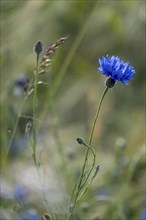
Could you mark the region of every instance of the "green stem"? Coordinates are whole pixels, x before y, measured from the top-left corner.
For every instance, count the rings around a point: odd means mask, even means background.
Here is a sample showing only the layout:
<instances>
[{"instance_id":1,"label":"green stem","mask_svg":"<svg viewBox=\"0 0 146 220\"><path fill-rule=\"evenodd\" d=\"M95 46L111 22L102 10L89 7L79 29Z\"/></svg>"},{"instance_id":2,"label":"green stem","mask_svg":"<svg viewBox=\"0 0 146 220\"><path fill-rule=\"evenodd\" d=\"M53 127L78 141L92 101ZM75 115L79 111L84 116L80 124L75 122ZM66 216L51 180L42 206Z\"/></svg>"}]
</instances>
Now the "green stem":
<instances>
[{"instance_id":1,"label":"green stem","mask_svg":"<svg viewBox=\"0 0 146 220\"><path fill-rule=\"evenodd\" d=\"M100 100L99 104L97 108L95 117L94 119L92 128L90 136L88 145L91 146L92 141L95 128L96 122L97 122L97 118L98 118L101 107L102 104L105 96L108 90L107 86L103 93ZM85 171L85 169L87 164L89 149L88 147L86 153L84 163L82 170L81 179L81 181L84 175ZM92 167L91 170L90 169L88 176L87 174L86 182L89 176L92 171Z\"/></svg>"},{"instance_id":2,"label":"green stem","mask_svg":"<svg viewBox=\"0 0 146 220\"><path fill-rule=\"evenodd\" d=\"M70 209L70 213L69 220L72 220L73 218L73 214L76 204L77 203L80 192L81 191L83 187L81 186L85 186L85 185L88 180L91 173L93 169L95 164L95 160L94 160L91 168L85 180L84 179L85 174L85 170L87 165L88 159L89 150L93 149L91 147L91 145L92 141L95 128L95 127L99 114L104 98L108 90L108 88L106 87L102 95L98 106L96 112L92 127L90 136L88 145L86 146L88 146L85 157L84 163L82 169L80 178L77 188L77 190L73 204L73 205ZM82 181L84 180L84 182ZM80 197L81 199L81 196Z\"/></svg>"},{"instance_id":3,"label":"green stem","mask_svg":"<svg viewBox=\"0 0 146 220\"><path fill-rule=\"evenodd\" d=\"M80 187L80 191L85 185L86 181L87 178L88 180L89 175L90 177L90 172L91 170L92 171L95 165L96 159L96 155L94 149L92 148L88 145L84 143L84 144L87 148L87 149L91 151L93 156L93 160L90 171L88 172L87 176L84 182L83 182L83 178L82 181L83 183L82 184ZM84 174L85 176L85 173ZM79 198L78 199L79 201Z\"/></svg>"},{"instance_id":4,"label":"green stem","mask_svg":"<svg viewBox=\"0 0 146 220\"><path fill-rule=\"evenodd\" d=\"M27 139L28 145L31 147L32 151L32 155L36 168L38 176L39 177L42 188L42 193L43 199L45 203L47 210L49 210L48 201L47 201L45 192L42 185L40 172L39 165L40 167L38 160L37 162L36 151L37 135L37 97L38 99L37 85L39 69L39 55L37 52L36 63L36 69L34 75L34 87L33 104L33 125L32 134L33 132L32 142L30 142L28 134L29 133L29 129L26 128L26 131L25 131ZM55 220L55 216L54 218L53 213L51 213L51 220Z\"/></svg>"},{"instance_id":5,"label":"green stem","mask_svg":"<svg viewBox=\"0 0 146 220\"><path fill-rule=\"evenodd\" d=\"M106 87L103 93L99 102L99 104L96 111L95 117L93 123L91 132L88 145L91 146L92 141L95 128L96 124L99 114L104 98L108 90L108 88ZM83 174L84 176L86 166L87 164L88 157L89 151L89 147L86 152L85 161L84 160L83 170ZM85 185L94 167L95 166L92 166L84 182L84 186Z\"/></svg>"},{"instance_id":6,"label":"green stem","mask_svg":"<svg viewBox=\"0 0 146 220\"><path fill-rule=\"evenodd\" d=\"M98 106L97 109L93 124L90 136L88 145L90 146L92 142L94 132L97 119L98 118L101 107L102 104L105 96L108 90L108 88L106 87L103 93Z\"/></svg>"},{"instance_id":7,"label":"green stem","mask_svg":"<svg viewBox=\"0 0 146 220\"><path fill-rule=\"evenodd\" d=\"M37 54L36 61L36 70L34 76L34 89L33 104L33 155L32 153L34 161L37 166L36 155L36 133L37 127L36 120L37 104L37 79L38 75L39 63L39 54Z\"/></svg>"},{"instance_id":8,"label":"green stem","mask_svg":"<svg viewBox=\"0 0 146 220\"><path fill-rule=\"evenodd\" d=\"M84 186L84 184L82 185L81 186L82 182L83 181L79 182L78 187L76 184L75 186L72 193L71 200L71 202L72 204L74 192L77 186L77 191L74 202L73 206L71 207L70 218L71 220L72 218L73 210L74 210L76 202L77 201L81 198L82 194L80 197L79 195L81 191ZM94 149L92 148L84 142L83 145L89 149L92 153L93 157L93 160L92 167L94 167L96 155ZM83 176L82 179L79 180L83 180Z\"/></svg>"}]
</instances>

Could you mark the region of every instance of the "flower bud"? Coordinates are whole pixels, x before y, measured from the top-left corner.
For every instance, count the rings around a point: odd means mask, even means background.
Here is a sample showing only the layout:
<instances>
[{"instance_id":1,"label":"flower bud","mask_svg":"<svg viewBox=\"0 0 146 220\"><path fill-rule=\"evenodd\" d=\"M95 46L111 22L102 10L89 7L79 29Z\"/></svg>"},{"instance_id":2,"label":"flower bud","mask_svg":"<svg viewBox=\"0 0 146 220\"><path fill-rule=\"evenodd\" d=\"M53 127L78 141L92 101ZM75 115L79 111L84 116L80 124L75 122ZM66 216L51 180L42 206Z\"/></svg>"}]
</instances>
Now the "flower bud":
<instances>
[{"instance_id":1,"label":"flower bud","mask_svg":"<svg viewBox=\"0 0 146 220\"><path fill-rule=\"evenodd\" d=\"M43 215L41 219L42 220L51 220L52 219L50 215L47 213Z\"/></svg>"},{"instance_id":2,"label":"flower bud","mask_svg":"<svg viewBox=\"0 0 146 220\"><path fill-rule=\"evenodd\" d=\"M75 140L79 143L77 144L82 144L80 145L84 144L84 140L82 138L78 138Z\"/></svg>"},{"instance_id":3,"label":"flower bud","mask_svg":"<svg viewBox=\"0 0 146 220\"><path fill-rule=\"evenodd\" d=\"M111 78L108 78L105 83L108 89L109 88L113 88L115 84L115 80Z\"/></svg>"},{"instance_id":4,"label":"flower bud","mask_svg":"<svg viewBox=\"0 0 146 220\"><path fill-rule=\"evenodd\" d=\"M36 54L40 54L43 50L43 46L41 41L38 41L35 45L34 49L36 53Z\"/></svg>"}]
</instances>

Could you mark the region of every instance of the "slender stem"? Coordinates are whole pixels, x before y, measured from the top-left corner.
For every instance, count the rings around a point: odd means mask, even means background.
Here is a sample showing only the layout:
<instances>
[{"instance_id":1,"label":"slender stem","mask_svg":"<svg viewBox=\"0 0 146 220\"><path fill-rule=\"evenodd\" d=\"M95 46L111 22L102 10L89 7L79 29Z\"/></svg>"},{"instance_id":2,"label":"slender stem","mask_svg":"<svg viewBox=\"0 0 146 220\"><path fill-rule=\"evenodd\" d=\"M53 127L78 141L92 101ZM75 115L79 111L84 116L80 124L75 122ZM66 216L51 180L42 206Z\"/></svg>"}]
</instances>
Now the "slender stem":
<instances>
[{"instance_id":1,"label":"slender stem","mask_svg":"<svg viewBox=\"0 0 146 220\"><path fill-rule=\"evenodd\" d=\"M69 219L71 220L73 216L73 212L75 208L76 202L80 199L82 195L79 195L84 185L84 183L82 186L83 176L83 172L82 172L79 184L77 185L79 186L75 185L75 189L74 187L73 192L71 198L71 203L73 199L73 194L77 186L77 191L74 201L73 205L74 206L70 207L71 212L70 210L70 215ZM94 167L96 154L95 153L94 149L92 149L89 145L84 142L83 145L89 149L92 153L93 157L93 162L92 167Z\"/></svg>"},{"instance_id":2,"label":"slender stem","mask_svg":"<svg viewBox=\"0 0 146 220\"><path fill-rule=\"evenodd\" d=\"M38 75L39 63L39 55L37 52L36 63L36 70L34 76L34 89L33 104L33 158L36 165L37 165L36 156L36 131L37 130L36 126L37 128L36 119L37 103L37 79Z\"/></svg>"},{"instance_id":3,"label":"slender stem","mask_svg":"<svg viewBox=\"0 0 146 220\"><path fill-rule=\"evenodd\" d=\"M77 190L74 200L72 207L70 207L70 213L69 220L72 220L73 218L73 214L76 204L78 200L79 195L83 185L84 187L86 183L87 182L90 175L94 167L95 163L95 160L94 163L93 162L92 166L85 180L84 179L84 183L83 181L85 174L85 170L87 165L89 150L93 149L91 147L91 145L92 141L95 128L96 124L99 114L104 98L108 90L108 88L106 87L102 95L98 106L96 112L92 127L90 136L88 145L86 146L88 146L85 157L84 163L82 169L80 178L77 188Z\"/></svg>"},{"instance_id":4,"label":"slender stem","mask_svg":"<svg viewBox=\"0 0 146 220\"><path fill-rule=\"evenodd\" d=\"M95 128L96 122L97 122L97 118L98 118L102 103L103 103L103 100L108 90L107 86L103 93L100 100L99 104L96 111L95 117L94 119L92 128L90 136L88 145L91 146L93 136ZM89 149L88 147L86 153L84 163L82 170L81 178L81 180L85 172L85 169L87 164ZM87 175L86 182L89 176L92 171L92 168L89 172L89 174Z\"/></svg>"},{"instance_id":5,"label":"slender stem","mask_svg":"<svg viewBox=\"0 0 146 220\"><path fill-rule=\"evenodd\" d=\"M108 90L108 88L106 87L102 95L98 106L97 109L93 124L90 136L89 140L89 144L88 142L89 146L91 145L93 136L96 123L97 119L98 118L101 107L102 104L105 96Z\"/></svg>"},{"instance_id":6,"label":"slender stem","mask_svg":"<svg viewBox=\"0 0 146 220\"><path fill-rule=\"evenodd\" d=\"M96 124L99 114L104 98L108 90L108 88L106 87L102 95L97 108L95 116L92 127L90 136L88 145L91 146L92 141L95 128ZM89 151L89 147L86 152L85 161L84 160L83 170L83 174L84 174L87 163ZM94 167L95 166L92 166L84 182L84 186L85 185Z\"/></svg>"},{"instance_id":7,"label":"slender stem","mask_svg":"<svg viewBox=\"0 0 146 220\"><path fill-rule=\"evenodd\" d=\"M82 184L80 188L80 190L83 188L86 182L86 179L88 179L88 177L89 177L91 172L93 169L95 165L96 160L95 162L96 159L96 155L94 149L88 145L84 143L84 147L85 145L88 149L89 150L91 151L93 156L93 160L90 171L88 172L87 176L84 182L83 182L83 178L82 181L83 183ZM85 174L85 173L84 172L84 174Z\"/></svg>"},{"instance_id":8,"label":"slender stem","mask_svg":"<svg viewBox=\"0 0 146 220\"><path fill-rule=\"evenodd\" d=\"M37 104L37 100L38 96L37 87L38 76L39 68L39 53L37 53L36 60L36 69L34 75L34 87L33 104L33 125L32 134L33 132L32 142L30 142L28 134L29 130L26 129L26 133L27 141L32 150L32 155L36 168L37 173L40 180L40 181L42 189L42 196L47 209L49 210L48 201L47 201L45 192L43 188L42 182L41 179L42 180L39 167L39 162L37 160L36 155L36 151L37 135ZM55 220L55 216L54 218L53 213L51 213L51 220Z\"/></svg>"}]
</instances>

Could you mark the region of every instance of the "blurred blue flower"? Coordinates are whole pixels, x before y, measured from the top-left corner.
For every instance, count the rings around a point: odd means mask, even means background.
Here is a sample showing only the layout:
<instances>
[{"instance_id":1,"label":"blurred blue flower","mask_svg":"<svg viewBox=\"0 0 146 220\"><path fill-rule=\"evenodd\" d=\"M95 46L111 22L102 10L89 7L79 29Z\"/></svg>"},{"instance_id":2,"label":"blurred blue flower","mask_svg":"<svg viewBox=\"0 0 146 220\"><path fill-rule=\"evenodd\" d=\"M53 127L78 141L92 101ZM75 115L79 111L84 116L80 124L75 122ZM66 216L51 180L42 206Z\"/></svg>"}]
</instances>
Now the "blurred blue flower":
<instances>
[{"instance_id":1,"label":"blurred blue flower","mask_svg":"<svg viewBox=\"0 0 146 220\"><path fill-rule=\"evenodd\" d=\"M14 188L13 194L15 199L25 200L27 196L27 191L25 187L21 185L17 184L16 184Z\"/></svg>"},{"instance_id":2,"label":"blurred blue flower","mask_svg":"<svg viewBox=\"0 0 146 220\"><path fill-rule=\"evenodd\" d=\"M28 78L24 75L20 75L22 76L18 76L20 77L18 78L14 81L14 95L18 96L22 96L25 90L27 89L29 82Z\"/></svg>"},{"instance_id":3,"label":"blurred blue flower","mask_svg":"<svg viewBox=\"0 0 146 220\"><path fill-rule=\"evenodd\" d=\"M101 60L100 58L99 61L100 67L97 69L105 75L114 80L115 82L118 81L122 82L124 84L128 85L128 80L132 80L133 79L132 77L135 72L134 68L128 64L130 63L128 62L124 63L119 57L114 56L110 57L107 54L104 58L103 56Z\"/></svg>"},{"instance_id":4,"label":"blurred blue flower","mask_svg":"<svg viewBox=\"0 0 146 220\"><path fill-rule=\"evenodd\" d=\"M11 145L10 152L11 157L14 157L19 155L24 152L24 151L27 147L26 140L26 136L23 134L18 134L20 135L16 135L12 141Z\"/></svg>"},{"instance_id":5,"label":"blurred blue flower","mask_svg":"<svg viewBox=\"0 0 146 220\"><path fill-rule=\"evenodd\" d=\"M31 208L33 209L29 209L27 212L23 212L19 214L19 220L40 220L40 219L35 209Z\"/></svg>"},{"instance_id":6,"label":"blurred blue flower","mask_svg":"<svg viewBox=\"0 0 146 220\"><path fill-rule=\"evenodd\" d=\"M146 220L146 206L145 206L142 211L141 213L140 220ZM145 205L146 205L146 204L145 203Z\"/></svg>"},{"instance_id":7,"label":"blurred blue flower","mask_svg":"<svg viewBox=\"0 0 146 220\"><path fill-rule=\"evenodd\" d=\"M20 213L19 216L19 220L30 220L28 213L22 212L24 213Z\"/></svg>"}]
</instances>

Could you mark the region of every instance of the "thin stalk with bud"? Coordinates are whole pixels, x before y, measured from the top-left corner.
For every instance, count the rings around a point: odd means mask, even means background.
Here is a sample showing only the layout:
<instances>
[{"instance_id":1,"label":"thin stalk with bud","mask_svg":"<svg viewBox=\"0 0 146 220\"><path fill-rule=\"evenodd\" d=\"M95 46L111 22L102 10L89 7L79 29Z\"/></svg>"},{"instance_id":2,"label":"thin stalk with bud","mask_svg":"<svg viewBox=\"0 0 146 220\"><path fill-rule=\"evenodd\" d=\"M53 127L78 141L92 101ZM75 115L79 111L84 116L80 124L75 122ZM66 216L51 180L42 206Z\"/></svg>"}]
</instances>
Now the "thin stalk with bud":
<instances>
[{"instance_id":1,"label":"thin stalk with bud","mask_svg":"<svg viewBox=\"0 0 146 220\"><path fill-rule=\"evenodd\" d=\"M106 94L107 94L108 89L113 88L115 85L116 81L118 81L125 85L128 85L128 80L132 80L135 72L135 70L127 61L126 63L118 57L114 56L110 57L107 54L106 56L99 60L100 67L97 69L101 72L108 77L106 81L106 87L100 100L95 116L92 127L88 145L86 145L87 149L85 157L83 164L79 182L74 189L73 192L71 199L69 213L69 220L73 220L73 216L76 205L81 196L84 195L90 185L95 177L99 169L99 166L95 166L95 157L92 164L90 170L86 172L86 170L88 163L89 156L89 152L92 148L91 146L94 132L96 124L102 104ZM78 143L81 144L85 145L84 141L81 139L77 139ZM95 167L95 172L94 172L92 176L92 172Z\"/></svg>"},{"instance_id":2,"label":"thin stalk with bud","mask_svg":"<svg viewBox=\"0 0 146 220\"><path fill-rule=\"evenodd\" d=\"M72 220L73 218L73 214L77 203L81 197L85 194L93 180L96 176L99 170L99 166L98 164L95 168L96 159L96 155L94 150L91 146L94 132L96 124L99 114L104 98L108 90L108 87L106 87L103 93L98 106L93 123L89 140L89 142L87 145L82 139L78 138L77 137L77 142L87 147L86 153L82 168L80 177L79 182L76 187L76 191L75 189L71 199L69 213L69 220ZM86 173L86 169L88 164L89 155L89 151L92 152L93 156L93 160L90 169ZM95 169L94 173L93 171L94 169ZM93 174L91 173L93 172Z\"/></svg>"}]
</instances>

